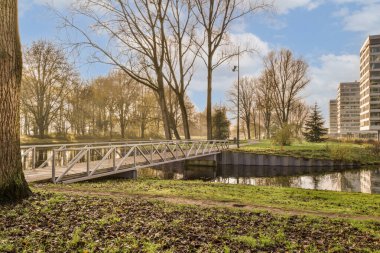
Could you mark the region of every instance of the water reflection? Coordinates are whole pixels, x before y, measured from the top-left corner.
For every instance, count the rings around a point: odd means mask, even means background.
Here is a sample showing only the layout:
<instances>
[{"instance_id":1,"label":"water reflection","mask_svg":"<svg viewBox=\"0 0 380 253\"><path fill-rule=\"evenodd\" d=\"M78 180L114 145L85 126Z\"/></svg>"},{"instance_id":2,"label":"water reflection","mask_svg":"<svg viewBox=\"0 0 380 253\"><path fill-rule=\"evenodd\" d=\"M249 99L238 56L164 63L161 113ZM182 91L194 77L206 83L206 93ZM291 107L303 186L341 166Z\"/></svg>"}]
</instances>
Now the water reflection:
<instances>
[{"instance_id":1,"label":"water reflection","mask_svg":"<svg viewBox=\"0 0 380 253\"><path fill-rule=\"evenodd\" d=\"M181 163L176 165L139 170L139 176L154 177L164 179L186 179L190 180L199 179L208 180L214 182L233 184L243 184L261 186L292 187L299 188L337 191L352 192L375 193L380 193L380 168L352 169L347 170L340 168L327 169L322 167L310 167L306 168L298 167L279 167L257 166L243 166L221 165L217 167L187 167Z\"/></svg>"}]
</instances>

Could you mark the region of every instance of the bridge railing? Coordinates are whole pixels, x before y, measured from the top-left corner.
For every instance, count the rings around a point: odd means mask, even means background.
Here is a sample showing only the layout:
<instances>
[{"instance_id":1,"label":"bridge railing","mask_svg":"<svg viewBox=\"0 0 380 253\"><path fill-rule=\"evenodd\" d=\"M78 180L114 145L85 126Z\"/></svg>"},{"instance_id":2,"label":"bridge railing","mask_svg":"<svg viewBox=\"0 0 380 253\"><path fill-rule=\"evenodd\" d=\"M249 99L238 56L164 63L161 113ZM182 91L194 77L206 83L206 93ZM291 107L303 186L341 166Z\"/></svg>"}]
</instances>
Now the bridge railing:
<instances>
[{"instance_id":1,"label":"bridge railing","mask_svg":"<svg viewBox=\"0 0 380 253\"><path fill-rule=\"evenodd\" d=\"M63 182L73 182L96 178L151 166L163 164L175 161L180 161L192 158L200 157L218 153L229 148L229 140L189 140L187 141L164 141L106 145L75 147L77 146L53 148L52 153L51 165L52 167L52 179L54 183Z\"/></svg>"},{"instance_id":2,"label":"bridge railing","mask_svg":"<svg viewBox=\"0 0 380 253\"><path fill-rule=\"evenodd\" d=\"M120 145L142 143L151 143L153 140L147 141L129 141L112 142L104 142L82 143L60 144L53 144L31 145L21 145L21 153L23 168L25 170L34 169L38 169L46 167L51 166L53 154L53 150L57 149L61 150L69 148L79 148L90 147L107 146Z\"/></svg>"}]
</instances>

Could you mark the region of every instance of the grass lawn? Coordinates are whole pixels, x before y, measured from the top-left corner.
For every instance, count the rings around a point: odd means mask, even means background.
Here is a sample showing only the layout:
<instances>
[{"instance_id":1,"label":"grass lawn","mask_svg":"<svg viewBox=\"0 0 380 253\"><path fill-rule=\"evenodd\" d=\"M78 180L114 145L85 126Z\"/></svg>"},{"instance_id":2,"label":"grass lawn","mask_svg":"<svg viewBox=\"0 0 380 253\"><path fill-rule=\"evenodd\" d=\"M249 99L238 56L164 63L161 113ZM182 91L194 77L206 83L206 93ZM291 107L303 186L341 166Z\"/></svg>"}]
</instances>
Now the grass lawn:
<instances>
[{"instance_id":1,"label":"grass lawn","mask_svg":"<svg viewBox=\"0 0 380 253\"><path fill-rule=\"evenodd\" d=\"M0 206L0 252L259 252L380 252L380 221L353 221L349 219L336 219L298 215L280 215L265 211L251 210L246 211L238 208L207 207L159 201L145 198L136 194L160 194L168 196L215 199L221 200L239 199L262 203L267 195L267 203L285 196L290 197L289 204L293 207L297 206L311 208L309 201L317 206L327 203L326 210L348 210L353 213L378 215L379 201L377 197L361 194L335 194L326 192L296 191L292 193L287 189L244 186L226 186L199 182L144 180L119 180L67 185L33 185L34 196L17 204L5 205ZM125 195L96 196L98 192L108 193L121 192ZM344 201L360 201L355 209ZM362 205L366 206L371 211L367 211ZM292 205L291 200L299 204Z\"/></svg>"},{"instance_id":2,"label":"grass lawn","mask_svg":"<svg viewBox=\"0 0 380 253\"><path fill-rule=\"evenodd\" d=\"M326 159L349 161L349 162L354 161L369 164L376 164L380 163L380 157L375 147L371 144L357 144L349 143L327 142L318 143L300 142L296 142L289 146L277 146L266 140L256 144L244 146L234 151L257 153L255 154L265 154L285 156L290 156L303 158Z\"/></svg>"},{"instance_id":3,"label":"grass lawn","mask_svg":"<svg viewBox=\"0 0 380 253\"><path fill-rule=\"evenodd\" d=\"M199 200L207 200L223 202L235 202L239 204L267 207L282 208L292 210L315 211L337 214L364 215L380 217L380 195L374 194L351 193L327 191L309 190L293 188L283 188L245 185L233 185L200 181L146 179L128 180L118 179L120 180L102 180L93 182L89 182L70 184L50 184L34 185L39 189L49 189L54 190L102 193L105 191L109 193L122 193L129 195L176 197Z\"/></svg>"}]
</instances>

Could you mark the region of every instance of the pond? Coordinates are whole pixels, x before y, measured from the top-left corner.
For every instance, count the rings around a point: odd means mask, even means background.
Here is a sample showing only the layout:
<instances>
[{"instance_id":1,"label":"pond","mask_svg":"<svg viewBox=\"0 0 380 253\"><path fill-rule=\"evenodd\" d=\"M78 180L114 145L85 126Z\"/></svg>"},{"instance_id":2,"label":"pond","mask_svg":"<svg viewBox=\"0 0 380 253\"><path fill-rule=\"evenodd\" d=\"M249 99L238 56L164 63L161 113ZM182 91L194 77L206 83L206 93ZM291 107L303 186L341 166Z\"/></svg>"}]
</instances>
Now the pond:
<instances>
[{"instance_id":1,"label":"pond","mask_svg":"<svg viewBox=\"0 0 380 253\"><path fill-rule=\"evenodd\" d=\"M258 166L222 165L215 167L186 166L177 164L177 165L153 168L139 170L138 176L154 177L164 179L176 179L195 180L199 179L214 182L233 184L242 184L260 186L291 187L307 189L312 189L351 192L358 192L376 194L380 193L380 167L373 168L373 167L357 169L331 168L317 167L280 167Z\"/></svg>"}]
</instances>

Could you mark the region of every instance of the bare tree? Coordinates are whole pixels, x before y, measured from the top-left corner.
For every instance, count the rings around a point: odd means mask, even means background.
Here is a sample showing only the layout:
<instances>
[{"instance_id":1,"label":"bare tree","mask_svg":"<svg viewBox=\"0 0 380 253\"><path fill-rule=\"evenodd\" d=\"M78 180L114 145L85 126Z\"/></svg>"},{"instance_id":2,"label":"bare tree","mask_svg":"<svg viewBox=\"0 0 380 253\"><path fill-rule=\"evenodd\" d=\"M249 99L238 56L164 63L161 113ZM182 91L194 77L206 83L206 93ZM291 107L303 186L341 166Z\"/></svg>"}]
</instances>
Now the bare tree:
<instances>
[{"instance_id":1,"label":"bare tree","mask_svg":"<svg viewBox=\"0 0 380 253\"><path fill-rule=\"evenodd\" d=\"M290 123L294 125L295 135L296 136L300 138L301 138L302 134L302 130L306 121L307 118L310 112L310 106L307 105L304 101L300 100L295 103L291 111L290 118Z\"/></svg>"},{"instance_id":2,"label":"bare tree","mask_svg":"<svg viewBox=\"0 0 380 253\"><path fill-rule=\"evenodd\" d=\"M186 108L186 104L185 100L186 96L186 91L192 79L194 71L194 63L197 57L200 48L195 41L195 32L197 21L194 15L192 1L176 0L170 1L170 3L167 17L168 29L168 33L166 37L166 48L165 52L168 71L167 75L165 77L169 85L176 95L182 116L182 122L185 138L186 139L191 139L189 121L189 116Z\"/></svg>"},{"instance_id":3,"label":"bare tree","mask_svg":"<svg viewBox=\"0 0 380 253\"><path fill-rule=\"evenodd\" d=\"M167 103L168 107L169 115L171 119L171 128L175 137L178 139L180 139L180 135L179 134L178 129L180 125L181 117L181 112L179 106L178 97L174 92L173 94L173 90L168 88L166 98L167 96Z\"/></svg>"},{"instance_id":4,"label":"bare tree","mask_svg":"<svg viewBox=\"0 0 380 253\"><path fill-rule=\"evenodd\" d=\"M310 81L307 75L308 67L307 63L302 58L295 58L292 52L286 49L283 49L277 52L275 51L270 52L264 60L265 69L265 73L268 83L271 87L273 108L280 128L289 123L290 114L296 102L299 101L299 94L307 85Z\"/></svg>"},{"instance_id":5,"label":"bare tree","mask_svg":"<svg viewBox=\"0 0 380 253\"><path fill-rule=\"evenodd\" d=\"M33 42L30 48L26 48L24 58L24 70L22 86L22 95L21 99L24 107L32 114L37 128L39 137L43 139L52 121L57 117L62 105L63 100L69 92L69 87L76 75L71 65L68 61L64 52L59 48L50 42L44 41Z\"/></svg>"},{"instance_id":6,"label":"bare tree","mask_svg":"<svg viewBox=\"0 0 380 253\"><path fill-rule=\"evenodd\" d=\"M64 27L74 29L77 33L83 37L81 42L76 41L71 43L74 47L95 49L92 57L92 61L100 62L118 67L130 77L139 83L143 84L150 88L156 92L161 110L166 139L171 139L170 127L171 123L168 113L165 96L165 80L163 71L165 62L165 21L169 5L169 1L162 0L154 1L147 0L139 1L135 1L119 0L115 1L101 0L80 0L72 11L74 17L70 18L60 15L64 23ZM90 24L86 27L80 27L79 22L73 22L77 14L82 18L87 17ZM102 34L108 36L108 42L103 44L97 40L97 34Z\"/></svg>"},{"instance_id":7,"label":"bare tree","mask_svg":"<svg viewBox=\"0 0 380 253\"><path fill-rule=\"evenodd\" d=\"M125 75L123 72L117 71L110 76L111 80L113 80L113 86L115 98L115 108L117 113L117 117L119 122L121 137L124 138L126 137L126 130L128 119L129 114L130 116L131 107L133 104L134 98L138 97L138 87L134 80Z\"/></svg>"},{"instance_id":8,"label":"bare tree","mask_svg":"<svg viewBox=\"0 0 380 253\"><path fill-rule=\"evenodd\" d=\"M239 98L240 102L240 111L241 119L244 121L248 139L251 139L251 127L254 114L255 100L255 93L257 82L256 78L250 77L245 77L240 80L240 94ZM228 93L229 101L232 105L232 110L236 116L237 108L237 101L238 103L237 91L238 87L236 81L232 88Z\"/></svg>"},{"instance_id":9,"label":"bare tree","mask_svg":"<svg viewBox=\"0 0 380 253\"><path fill-rule=\"evenodd\" d=\"M228 43L228 38L227 33L233 23L233 22L247 14L267 8L272 5L267 1L226 0L194 0L198 20L203 29L203 35L200 43L206 43L201 48L201 57L207 69L207 105L206 109L207 119L207 138L212 139L212 89L213 71L223 63L234 55L234 54L219 49Z\"/></svg>"},{"instance_id":10,"label":"bare tree","mask_svg":"<svg viewBox=\"0 0 380 253\"><path fill-rule=\"evenodd\" d=\"M0 201L12 201L27 197L31 193L24 176L21 163L20 140L20 105L19 101L22 72L22 56L18 28L18 15L17 0L3 0L0 4L0 102L0 196Z\"/></svg>"},{"instance_id":11,"label":"bare tree","mask_svg":"<svg viewBox=\"0 0 380 253\"><path fill-rule=\"evenodd\" d=\"M258 84L255 92L256 94L257 102L257 106L263 118L263 122L266 134L266 138L269 139L270 137L270 128L272 120L273 108L272 95L272 89L269 71L265 70L264 70L260 77L258 81ZM260 115L259 118L260 120Z\"/></svg>"},{"instance_id":12,"label":"bare tree","mask_svg":"<svg viewBox=\"0 0 380 253\"><path fill-rule=\"evenodd\" d=\"M145 86L137 83L123 72L116 70L112 70L108 75L97 78L86 83L77 84L72 87L70 95L65 104L64 112L68 122L68 128L70 132L76 135L83 135L87 134L105 136L112 138L120 134L122 138L139 136L144 139L147 133L159 137L159 133L156 129L152 130L152 122L158 122L161 124L161 116L157 115L157 111L159 111L158 101L154 92Z\"/></svg>"},{"instance_id":13,"label":"bare tree","mask_svg":"<svg viewBox=\"0 0 380 253\"><path fill-rule=\"evenodd\" d=\"M96 112L95 101L95 95L91 86L87 85L84 83L75 82L70 89L70 93L66 99L65 110L65 117L70 126L66 127L66 131L71 131L71 133L78 135L86 135L86 128L90 133L90 128L93 136L96 134L95 127L95 116Z\"/></svg>"},{"instance_id":14,"label":"bare tree","mask_svg":"<svg viewBox=\"0 0 380 253\"><path fill-rule=\"evenodd\" d=\"M157 105L156 97L154 95L151 91L147 90L145 86L140 85L141 95L137 102L136 119L135 121L139 124L138 126L140 130L140 138L143 139L146 137L146 133L148 126L148 124L155 121L156 120L159 124L159 118L155 117ZM158 136L158 130L155 134L155 136Z\"/></svg>"}]
</instances>

